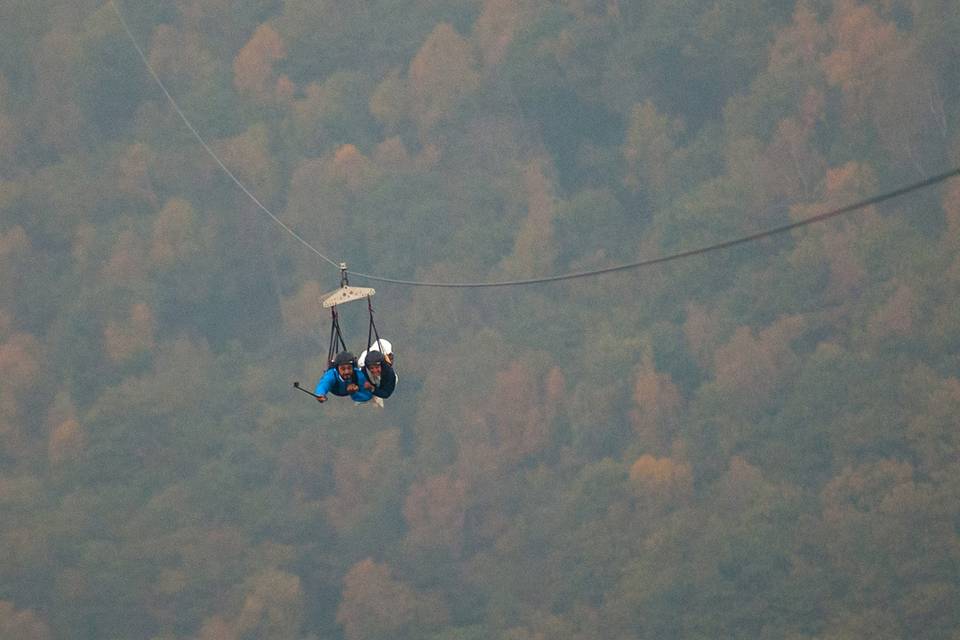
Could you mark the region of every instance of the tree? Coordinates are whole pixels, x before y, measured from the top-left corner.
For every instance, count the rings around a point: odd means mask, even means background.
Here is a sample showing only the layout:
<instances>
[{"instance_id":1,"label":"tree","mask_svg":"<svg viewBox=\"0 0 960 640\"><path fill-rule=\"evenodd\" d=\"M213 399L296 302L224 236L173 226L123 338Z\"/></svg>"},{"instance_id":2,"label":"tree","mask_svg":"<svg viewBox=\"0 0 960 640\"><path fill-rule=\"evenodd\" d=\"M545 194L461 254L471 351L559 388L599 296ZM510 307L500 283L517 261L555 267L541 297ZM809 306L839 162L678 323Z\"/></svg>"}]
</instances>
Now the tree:
<instances>
[{"instance_id":1,"label":"tree","mask_svg":"<svg viewBox=\"0 0 960 640\"><path fill-rule=\"evenodd\" d=\"M188 200L174 197L168 200L154 218L149 251L148 255L154 266L161 271L192 264L202 251L204 231L199 225L195 209Z\"/></svg>"},{"instance_id":2,"label":"tree","mask_svg":"<svg viewBox=\"0 0 960 640\"><path fill-rule=\"evenodd\" d=\"M630 480L644 507L662 508L674 506L690 498L693 492L693 478L690 466L682 462L675 462L670 458L658 458L648 454L643 454L631 465L629 473Z\"/></svg>"},{"instance_id":3,"label":"tree","mask_svg":"<svg viewBox=\"0 0 960 640\"><path fill-rule=\"evenodd\" d=\"M0 307L14 309L17 299L16 294L24 284L25 277L33 247L25 230L19 224L4 232L0 232Z\"/></svg>"},{"instance_id":4,"label":"tree","mask_svg":"<svg viewBox=\"0 0 960 640\"><path fill-rule=\"evenodd\" d=\"M345 144L338 148L334 154L330 166L330 170L332 177L336 182L345 184L350 191L357 192L364 184L368 184L375 175L372 163L352 144Z\"/></svg>"},{"instance_id":5,"label":"tree","mask_svg":"<svg viewBox=\"0 0 960 640\"><path fill-rule=\"evenodd\" d=\"M398 497L401 467L399 441L399 431L389 430L381 433L376 437L369 451L358 453L346 448L338 449L333 465L335 493L324 500L324 506L328 519L338 531L344 534L370 526L371 519L381 518L390 507L392 501ZM387 535L388 531L376 531L376 535Z\"/></svg>"},{"instance_id":6,"label":"tree","mask_svg":"<svg viewBox=\"0 0 960 640\"><path fill-rule=\"evenodd\" d=\"M280 180L278 159L270 153L270 133L265 124L255 124L241 134L219 142L215 145L218 154L222 160L241 181L256 194L258 199L268 203L279 187Z\"/></svg>"},{"instance_id":7,"label":"tree","mask_svg":"<svg viewBox=\"0 0 960 640\"><path fill-rule=\"evenodd\" d=\"M921 316L920 302L912 287L904 283L894 281L890 284L895 287L892 294L873 314L868 320L867 331L871 338L875 340L887 338L899 339L908 338L914 330Z\"/></svg>"},{"instance_id":8,"label":"tree","mask_svg":"<svg viewBox=\"0 0 960 640\"><path fill-rule=\"evenodd\" d=\"M684 129L682 121L659 113L652 101L647 100L642 103L635 105L631 111L623 152L627 165L625 181L627 187L635 192L642 191L648 192L655 198L655 202L663 203L673 196L679 167L683 165L686 153L678 144L678 140Z\"/></svg>"},{"instance_id":9,"label":"tree","mask_svg":"<svg viewBox=\"0 0 960 640\"><path fill-rule=\"evenodd\" d=\"M403 124L406 120L411 119L414 113L412 105L409 85L407 81L402 75L401 69L397 68L392 70L383 78L370 96L369 107L370 112L386 129L388 133L395 133L401 130Z\"/></svg>"},{"instance_id":10,"label":"tree","mask_svg":"<svg viewBox=\"0 0 960 640\"><path fill-rule=\"evenodd\" d=\"M6 601L0 601L0 637L21 640L48 640L53 637L47 624L31 610L19 610L15 608L13 603Z\"/></svg>"},{"instance_id":11,"label":"tree","mask_svg":"<svg viewBox=\"0 0 960 640\"><path fill-rule=\"evenodd\" d=\"M178 101L189 100L191 94L200 91L216 81L216 76L221 72L217 60L205 46L204 34L198 31L179 29L169 23L156 26L151 40L148 58L151 66Z\"/></svg>"},{"instance_id":12,"label":"tree","mask_svg":"<svg viewBox=\"0 0 960 640\"><path fill-rule=\"evenodd\" d=\"M286 58L287 52L286 47L280 35L268 24L261 24L244 47L238 52L233 62L234 86L240 94L262 104L271 104L275 101L285 102L292 98L293 86L288 77L275 74L274 68L276 64Z\"/></svg>"},{"instance_id":13,"label":"tree","mask_svg":"<svg viewBox=\"0 0 960 640\"><path fill-rule=\"evenodd\" d=\"M86 445L87 437L86 431L79 421L74 404L68 394L62 392L57 394L54 402L47 414L46 423L49 432L47 450L48 459L54 465L76 460L80 457Z\"/></svg>"},{"instance_id":14,"label":"tree","mask_svg":"<svg viewBox=\"0 0 960 640\"><path fill-rule=\"evenodd\" d=\"M752 407L769 406L777 400L773 393L783 381L796 374L799 359L790 346L791 342L803 333L806 324L800 316L781 317L772 325L755 333L748 327L739 327L728 342L717 349L714 355L714 382L721 392L734 395L737 403Z\"/></svg>"},{"instance_id":15,"label":"tree","mask_svg":"<svg viewBox=\"0 0 960 640\"><path fill-rule=\"evenodd\" d=\"M404 503L404 516L408 526L407 541L415 547L434 548L443 548L449 550L455 557L459 555L463 542L463 532L466 510L466 484L464 480L449 473L429 477L420 482L415 482L410 488Z\"/></svg>"},{"instance_id":16,"label":"tree","mask_svg":"<svg viewBox=\"0 0 960 640\"><path fill-rule=\"evenodd\" d=\"M652 356L647 352L641 365L637 367L633 388L633 397L634 407L630 413L630 420L640 446L647 450L657 452L666 450L675 436L684 405L683 397L669 374L657 372L652 360Z\"/></svg>"},{"instance_id":17,"label":"tree","mask_svg":"<svg viewBox=\"0 0 960 640\"><path fill-rule=\"evenodd\" d=\"M337 622L342 625L347 640L383 640L421 637L443 625L448 617L445 608L438 597L418 592L410 586L394 578L388 565L374 562L370 557L354 565L344 578L343 596L337 612Z\"/></svg>"},{"instance_id":18,"label":"tree","mask_svg":"<svg viewBox=\"0 0 960 640\"><path fill-rule=\"evenodd\" d=\"M449 117L460 108L463 100L479 88L480 80L476 58L470 42L458 34L451 24L441 23L435 27L411 62L408 71L413 111L419 125L422 141L430 140L432 131L443 120Z\"/></svg>"},{"instance_id":19,"label":"tree","mask_svg":"<svg viewBox=\"0 0 960 640\"><path fill-rule=\"evenodd\" d=\"M521 228L515 236L513 252L503 263L504 270L514 278L533 277L552 273L557 255L557 250L554 234L554 226L557 210L554 181L549 177L549 164L543 158L528 162L523 172L527 209L527 216Z\"/></svg>"},{"instance_id":20,"label":"tree","mask_svg":"<svg viewBox=\"0 0 960 640\"><path fill-rule=\"evenodd\" d=\"M303 89L303 98L294 99L292 116L297 137L292 143L302 150L304 155L312 157L346 144L355 144L365 148L373 139L372 132L377 128L373 116L378 116L374 106L380 105L377 91L373 90L371 80L359 72L338 71L325 78L323 82L310 82Z\"/></svg>"},{"instance_id":21,"label":"tree","mask_svg":"<svg viewBox=\"0 0 960 640\"><path fill-rule=\"evenodd\" d=\"M909 374L909 397L918 398L920 405L919 410L909 418L907 438L918 459L918 470L937 482L945 482L956 470L956 455L960 448L960 438L952 424L955 413L960 407L960 380L954 377L943 379L936 376L928 368L922 367Z\"/></svg>"},{"instance_id":22,"label":"tree","mask_svg":"<svg viewBox=\"0 0 960 640\"><path fill-rule=\"evenodd\" d=\"M115 363L121 363L132 359L139 355L152 352L155 347L155 318L150 306L144 303L135 303L129 310L129 317L119 321L108 321L104 329L103 334L106 353L109 359Z\"/></svg>"},{"instance_id":23,"label":"tree","mask_svg":"<svg viewBox=\"0 0 960 640\"><path fill-rule=\"evenodd\" d=\"M563 375L558 368L552 368L544 375L537 366L520 359L516 359L494 376L494 386L489 395L483 397L498 398L496 403L484 402L478 407L466 407L465 421L472 426L460 435L462 458L460 464L464 467L472 449L484 450L487 446L495 454L498 469L509 469L528 457L536 455L549 445L554 420L557 415L564 385ZM465 469L464 473L474 473Z\"/></svg>"},{"instance_id":24,"label":"tree","mask_svg":"<svg viewBox=\"0 0 960 640\"><path fill-rule=\"evenodd\" d=\"M304 616L305 598L299 577L289 573L275 569L271 569L248 579L242 608L237 615L234 624L239 638L251 637L262 638L266 640L287 640L300 636Z\"/></svg>"},{"instance_id":25,"label":"tree","mask_svg":"<svg viewBox=\"0 0 960 640\"><path fill-rule=\"evenodd\" d=\"M504 59L515 37L535 15L535 6L527 0L484 0L482 11L474 24L474 33L484 64L488 69L497 67Z\"/></svg>"},{"instance_id":26,"label":"tree","mask_svg":"<svg viewBox=\"0 0 960 640\"><path fill-rule=\"evenodd\" d=\"M876 223L876 210L872 207L859 212L856 217L846 221L830 223L799 232L800 238L788 259L791 266L800 271L809 270L814 273L827 267L827 284L818 292L826 303L835 303L841 301L863 284L867 274L862 261L855 250L855 239ZM818 203L800 204L791 207L791 218L798 220L853 202L874 191L874 175L870 167L856 162L849 162L842 166L828 169L825 182L825 192Z\"/></svg>"},{"instance_id":27,"label":"tree","mask_svg":"<svg viewBox=\"0 0 960 640\"><path fill-rule=\"evenodd\" d=\"M764 154L765 160L762 171L765 189L771 197L785 197L791 200L800 200L812 197L814 186L818 183L826 169L826 162L817 150L813 141L818 121L823 117L825 98L819 90L811 88L804 96L798 116L785 118L778 124L774 136Z\"/></svg>"}]
</instances>

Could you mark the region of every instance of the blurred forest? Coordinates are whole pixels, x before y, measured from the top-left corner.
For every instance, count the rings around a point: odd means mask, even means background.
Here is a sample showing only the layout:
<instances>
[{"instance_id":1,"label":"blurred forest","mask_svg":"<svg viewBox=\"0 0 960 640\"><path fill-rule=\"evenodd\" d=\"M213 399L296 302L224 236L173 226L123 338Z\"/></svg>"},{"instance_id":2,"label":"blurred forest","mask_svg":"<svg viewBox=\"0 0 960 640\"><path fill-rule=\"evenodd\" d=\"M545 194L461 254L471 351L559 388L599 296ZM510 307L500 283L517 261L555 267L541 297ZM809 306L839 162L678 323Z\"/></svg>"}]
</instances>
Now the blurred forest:
<instances>
[{"instance_id":1,"label":"blurred forest","mask_svg":"<svg viewBox=\"0 0 960 640\"><path fill-rule=\"evenodd\" d=\"M377 328L396 346L400 385L383 410L338 399L321 406L290 386L295 379L311 386L324 370L330 319L318 297L338 284L338 273L265 216L199 145L148 73L109 2L98 0L3 0L0 24L0 639L301 640L960 639L960 179L848 215L740 247L641 270L537 286L471 290L403 287L351 278L351 284L376 287ZM212 149L262 203L318 250L360 272L400 279L465 282L530 278L597 268L699 247L779 226L960 166L960 5L950 0L126 0L116 3L159 77ZM342 308L344 335L357 352L366 336L366 308Z\"/></svg>"}]
</instances>

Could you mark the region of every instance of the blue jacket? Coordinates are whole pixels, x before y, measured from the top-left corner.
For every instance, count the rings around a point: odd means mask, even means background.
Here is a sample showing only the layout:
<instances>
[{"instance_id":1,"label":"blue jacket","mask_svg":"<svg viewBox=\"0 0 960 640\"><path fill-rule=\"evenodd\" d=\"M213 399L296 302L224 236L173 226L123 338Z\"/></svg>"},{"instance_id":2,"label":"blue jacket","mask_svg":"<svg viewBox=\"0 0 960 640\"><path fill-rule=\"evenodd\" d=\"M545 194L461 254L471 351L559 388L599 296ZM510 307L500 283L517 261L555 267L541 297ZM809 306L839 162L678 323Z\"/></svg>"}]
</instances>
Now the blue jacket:
<instances>
[{"instance_id":1,"label":"blue jacket","mask_svg":"<svg viewBox=\"0 0 960 640\"><path fill-rule=\"evenodd\" d=\"M365 402L371 400L373 393L363 387L367 379L363 372L358 369L354 368L354 380L360 389L350 395L345 389L349 383L340 376L335 368L330 368L324 374L317 383L314 394L326 396L331 393L338 396L345 396L349 395L355 402Z\"/></svg>"}]
</instances>

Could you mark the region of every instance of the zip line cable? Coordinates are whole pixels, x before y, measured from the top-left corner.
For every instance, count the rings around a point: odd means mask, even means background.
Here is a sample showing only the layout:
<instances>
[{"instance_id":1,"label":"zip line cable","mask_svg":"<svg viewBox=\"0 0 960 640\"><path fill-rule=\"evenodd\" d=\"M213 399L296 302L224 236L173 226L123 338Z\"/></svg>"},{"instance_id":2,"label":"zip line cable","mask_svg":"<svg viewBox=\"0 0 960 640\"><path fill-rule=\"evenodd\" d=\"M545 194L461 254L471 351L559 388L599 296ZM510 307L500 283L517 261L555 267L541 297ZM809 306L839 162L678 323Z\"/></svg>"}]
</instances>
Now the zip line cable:
<instances>
[{"instance_id":1,"label":"zip line cable","mask_svg":"<svg viewBox=\"0 0 960 640\"><path fill-rule=\"evenodd\" d=\"M463 288L495 287L539 284L595 276L659 264L703 254L736 246L779 234L816 223L864 208L928 187L960 175L960 167L952 170L897 189L798 221L742 237L659 257L632 262L599 269L528 279L493 282L459 283L413 281L392 279L351 271L351 275L374 281L411 286Z\"/></svg>"},{"instance_id":2,"label":"zip line cable","mask_svg":"<svg viewBox=\"0 0 960 640\"><path fill-rule=\"evenodd\" d=\"M660 264L729 248L787 232L799 228L833 218L926 188L960 175L959 167L915 183L791 223L738 238L658 257L621 264L599 269L562 274L537 278L482 282L437 282L396 279L352 271L348 272L353 276L369 280L397 285L442 288L486 288L541 284L597 276ZM177 114L204 149L227 175L261 210L290 235L330 265L342 269L341 265L325 255L304 239L269 210L230 170L190 122L153 68L122 15L114 0L108 0L123 28L145 66Z\"/></svg>"},{"instance_id":3,"label":"zip line cable","mask_svg":"<svg viewBox=\"0 0 960 640\"><path fill-rule=\"evenodd\" d=\"M145 66L181 120L204 149L233 182L269 217L290 235L322 259L335 267L340 265L322 253L299 235L268 209L235 175L223 162L192 124L183 112L158 75L151 66L147 57L134 36L129 26L114 1L109 0L110 4L117 16L123 28Z\"/></svg>"}]
</instances>

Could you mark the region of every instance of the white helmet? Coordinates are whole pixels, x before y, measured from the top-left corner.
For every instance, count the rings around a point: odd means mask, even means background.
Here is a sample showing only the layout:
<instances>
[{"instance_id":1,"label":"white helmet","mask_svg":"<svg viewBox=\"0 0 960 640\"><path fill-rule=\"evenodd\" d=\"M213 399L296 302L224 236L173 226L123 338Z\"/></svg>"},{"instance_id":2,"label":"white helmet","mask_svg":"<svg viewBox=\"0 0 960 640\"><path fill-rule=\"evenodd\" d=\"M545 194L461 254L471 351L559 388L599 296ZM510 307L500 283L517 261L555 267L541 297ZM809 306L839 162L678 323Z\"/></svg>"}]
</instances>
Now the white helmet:
<instances>
[{"instance_id":1,"label":"white helmet","mask_svg":"<svg viewBox=\"0 0 960 640\"><path fill-rule=\"evenodd\" d=\"M387 339L380 338L376 340L370 345L369 350L374 351L380 351L385 354L388 355L393 353L391 344Z\"/></svg>"}]
</instances>

